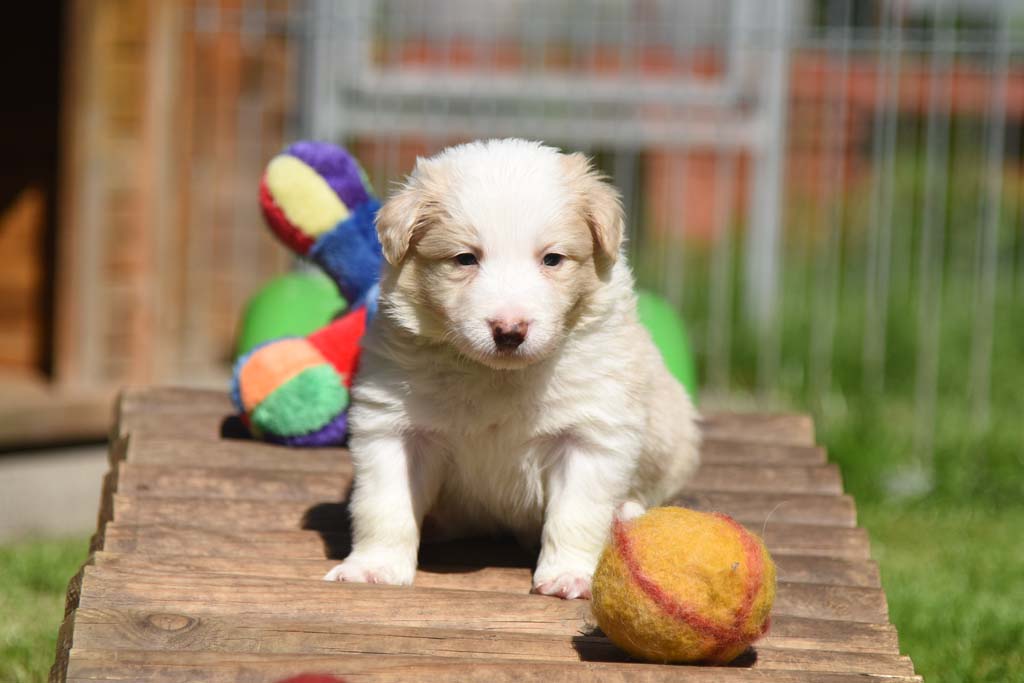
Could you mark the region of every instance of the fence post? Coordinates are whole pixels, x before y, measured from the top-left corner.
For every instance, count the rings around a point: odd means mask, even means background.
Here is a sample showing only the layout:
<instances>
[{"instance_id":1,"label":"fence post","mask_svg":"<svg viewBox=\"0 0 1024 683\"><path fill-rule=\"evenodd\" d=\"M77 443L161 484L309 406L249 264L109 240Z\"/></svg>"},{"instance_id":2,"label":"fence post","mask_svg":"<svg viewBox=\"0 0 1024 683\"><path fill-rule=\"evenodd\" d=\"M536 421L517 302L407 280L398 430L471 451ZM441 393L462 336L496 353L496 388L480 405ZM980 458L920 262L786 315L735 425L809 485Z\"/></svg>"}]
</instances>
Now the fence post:
<instances>
[{"instance_id":1,"label":"fence post","mask_svg":"<svg viewBox=\"0 0 1024 683\"><path fill-rule=\"evenodd\" d=\"M756 38L759 47L770 51L761 62L766 66L761 81L760 108L760 138L753 149L748 216L747 241L745 257L745 299L746 313L763 342L764 354L773 350L780 287L779 271L786 134L788 95L789 39L789 0L771 0L763 5L766 16L765 32ZM759 374L763 374L766 357L759 358Z\"/></svg>"}]
</instances>

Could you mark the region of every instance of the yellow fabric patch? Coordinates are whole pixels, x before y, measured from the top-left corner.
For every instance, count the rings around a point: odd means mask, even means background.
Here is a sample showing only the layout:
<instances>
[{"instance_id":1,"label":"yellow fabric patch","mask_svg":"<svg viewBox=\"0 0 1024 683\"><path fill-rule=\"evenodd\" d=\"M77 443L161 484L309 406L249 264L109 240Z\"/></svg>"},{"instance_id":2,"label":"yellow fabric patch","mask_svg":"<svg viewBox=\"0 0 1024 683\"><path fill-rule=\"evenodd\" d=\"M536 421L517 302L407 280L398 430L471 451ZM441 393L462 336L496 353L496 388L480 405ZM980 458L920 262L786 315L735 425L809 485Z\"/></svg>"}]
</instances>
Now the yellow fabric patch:
<instances>
[{"instance_id":1,"label":"yellow fabric patch","mask_svg":"<svg viewBox=\"0 0 1024 683\"><path fill-rule=\"evenodd\" d=\"M762 576L752 599L749 616L737 624L737 615L747 597L750 569L746 550L738 529L720 517L681 508L657 508L624 526L629 542L629 558L612 542L605 548L594 576L592 609L599 626L612 641L635 657L658 662L728 662L740 655L761 633L774 600L776 576L773 562L759 539L751 537L762 567ZM696 617L688 621L666 608L670 605L684 609ZM720 633L732 629L740 634L739 640L721 639ZM645 587L636 580L639 571L651 583Z\"/></svg>"},{"instance_id":2,"label":"yellow fabric patch","mask_svg":"<svg viewBox=\"0 0 1024 683\"><path fill-rule=\"evenodd\" d=\"M314 169L298 158L287 154L283 154L274 158L267 166L265 180L271 195L290 223L308 235L315 237L335 227L337 223L349 217L349 210L327 183Z\"/></svg>"}]
</instances>

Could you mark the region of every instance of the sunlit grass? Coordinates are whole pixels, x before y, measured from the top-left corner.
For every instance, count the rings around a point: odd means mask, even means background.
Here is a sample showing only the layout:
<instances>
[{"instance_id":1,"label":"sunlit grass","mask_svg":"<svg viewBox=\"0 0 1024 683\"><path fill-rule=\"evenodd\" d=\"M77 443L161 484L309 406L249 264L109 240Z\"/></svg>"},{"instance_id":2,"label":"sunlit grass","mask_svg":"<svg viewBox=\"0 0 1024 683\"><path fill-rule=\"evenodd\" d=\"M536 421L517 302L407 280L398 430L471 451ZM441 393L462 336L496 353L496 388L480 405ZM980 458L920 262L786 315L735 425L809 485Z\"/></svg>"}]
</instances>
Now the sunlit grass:
<instances>
[{"instance_id":1,"label":"sunlit grass","mask_svg":"<svg viewBox=\"0 0 1024 683\"><path fill-rule=\"evenodd\" d=\"M1017 508L996 510L981 500L957 506L931 503L900 506L882 503L860 504L861 521L871 532L873 554L880 563L892 619L899 629L901 650L913 658L917 670L928 683L964 683L1024 681L1024 555L1021 536L1024 525L1024 510Z\"/></svg>"},{"instance_id":2,"label":"sunlit grass","mask_svg":"<svg viewBox=\"0 0 1024 683\"><path fill-rule=\"evenodd\" d=\"M88 539L73 538L64 540L22 541L0 546L0 681L15 683L34 683L45 680L54 658L57 634L64 613L64 598L69 579L86 559Z\"/></svg>"}]
</instances>

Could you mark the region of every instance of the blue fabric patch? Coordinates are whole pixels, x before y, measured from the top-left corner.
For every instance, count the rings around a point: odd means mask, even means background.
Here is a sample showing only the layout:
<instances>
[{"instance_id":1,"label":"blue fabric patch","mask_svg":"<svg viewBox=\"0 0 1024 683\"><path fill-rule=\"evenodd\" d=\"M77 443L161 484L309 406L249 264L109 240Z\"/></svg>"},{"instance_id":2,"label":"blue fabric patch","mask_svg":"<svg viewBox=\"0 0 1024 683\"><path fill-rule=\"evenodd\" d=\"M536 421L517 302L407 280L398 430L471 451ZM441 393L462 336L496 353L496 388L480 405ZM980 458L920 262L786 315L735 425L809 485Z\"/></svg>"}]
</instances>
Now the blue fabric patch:
<instances>
[{"instance_id":1,"label":"blue fabric patch","mask_svg":"<svg viewBox=\"0 0 1024 683\"><path fill-rule=\"evenodd\" d=\"M334 280L345 300L354 303L362 300L379 279L383 258L382 249L378 239L374 221L381 204L378 200L371 198L335 227L318 238L308 256Z\"/></svg>"}]
</instances>

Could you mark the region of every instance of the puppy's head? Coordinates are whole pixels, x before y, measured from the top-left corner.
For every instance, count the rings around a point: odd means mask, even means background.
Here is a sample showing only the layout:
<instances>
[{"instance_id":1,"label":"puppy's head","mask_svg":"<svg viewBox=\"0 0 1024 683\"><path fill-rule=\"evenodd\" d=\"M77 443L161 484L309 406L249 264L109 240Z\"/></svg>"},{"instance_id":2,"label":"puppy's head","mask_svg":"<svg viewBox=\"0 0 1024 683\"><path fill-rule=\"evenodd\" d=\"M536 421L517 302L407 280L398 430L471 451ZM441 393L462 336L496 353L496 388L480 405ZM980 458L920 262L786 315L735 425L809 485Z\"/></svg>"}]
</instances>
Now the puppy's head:
<instances>
[{"instance_id":1,"label":"puppy's head","mask_svg":"<svg viewBox=\"0 0 1024 683\"><path fill-rule=\"evenodd\" d=\"M406 184L382 206L377 218L378 233L389 265L382 284L382 311L401 326L415 334L453 345L460 353L487 366L504 369L522 367L550 355L572 327L591 311L619 256L623 235L623 215L618 195L579 153L567 155L541 144L519 140L494 140L453 147L429 159L420 159Z\"/></svg>"}]
</instances>

